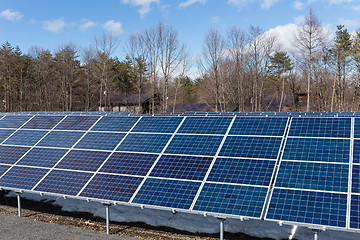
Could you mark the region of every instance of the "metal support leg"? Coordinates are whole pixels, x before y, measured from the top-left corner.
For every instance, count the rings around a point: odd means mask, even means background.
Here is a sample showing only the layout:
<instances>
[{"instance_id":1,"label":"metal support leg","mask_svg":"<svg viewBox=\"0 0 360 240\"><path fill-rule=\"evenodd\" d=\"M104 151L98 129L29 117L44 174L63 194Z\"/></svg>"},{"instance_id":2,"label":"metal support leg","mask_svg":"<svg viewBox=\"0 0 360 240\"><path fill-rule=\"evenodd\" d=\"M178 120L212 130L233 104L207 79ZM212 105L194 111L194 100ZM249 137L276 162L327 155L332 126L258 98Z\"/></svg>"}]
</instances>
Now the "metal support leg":
<instances>
[{"instance_id":1,"label":"metal support leg","mask_svg":"<svg viewBox=\"0 0 360 240\"><path fill-rule=\"evenodd\" d=\"M220 240L224 240L224 221L227 219L222 218L218 218L218 219L220 222Z\"/></svg>"},{"instance_id":2,"label":"metal support leg","mask_svg":"<svg viewBox=\"0 0 360 240\"><path fill-rule=\"evenodd\" d=\"M21 198L20 197L21 193L17 192L16 193L17 197L18 209L18 216L21 217Z\"/></svg>"},{"instance_id":3,"label":"metal support leg","mask_svg":"<svg viewBox=\"0 0 360 240\"><path fill-rule=\"evenodd\" d=\"M105 215L106 213L106 233L109 234L110 234L110 229L109 222L110 224L109 217L109 212L110 214L109 207L112 205L109 203L104 203L105 209L106 207L105 211L106 209Z\"/></svg>"},{"instance_id":4,"label":"metal support leg","mask_svg":"<svg viewBox=\"0 0 360 240\"><path fill-rule=\"evenodd\" d=\"M314 231L314 240L318 240L318 231Z\"/></svg>"}]
</instances>

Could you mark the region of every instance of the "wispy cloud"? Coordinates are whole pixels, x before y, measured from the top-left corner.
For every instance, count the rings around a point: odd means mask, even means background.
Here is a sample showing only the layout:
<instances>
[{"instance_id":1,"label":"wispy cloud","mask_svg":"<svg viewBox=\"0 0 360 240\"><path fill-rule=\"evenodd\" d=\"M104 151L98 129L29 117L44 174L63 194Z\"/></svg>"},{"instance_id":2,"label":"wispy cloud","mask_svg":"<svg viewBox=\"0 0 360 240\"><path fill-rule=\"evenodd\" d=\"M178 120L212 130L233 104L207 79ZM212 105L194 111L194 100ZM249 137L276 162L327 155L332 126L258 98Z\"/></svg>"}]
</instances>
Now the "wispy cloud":
<instances>
[{"instance_id":1,"label":"wispy cloud","mask_svg":"<svg viewBox=\"0 0 360 240\"><path fill-rule=\"evenodd\" d=\"M48 31L56 33L59 33L66 25L64 19L60 18L58 19L51 20L45 21L43 23L43 28Z\"/></svg>"},{"instance_id":2,"label":"wispy cloud","mask_svg":"<svg viewBox=\"0 0 360 240\"><path fill-rule=\"evenodd\" d=\"M336 5L346 3L350 3L354 1L352 0L326 0L330 3L328 4L334 5L332 4Z\"/></svg>"},{"instance_id":3,"label":"wispy cloud","mask_svg":"<svg viewBox=\"0 0 360 240\"><path fill-rule=\"evenodd\" d=\"M0 17L10 21L20 21L23 17L23 15L18 11L14 11L10 9L7 9L5 10L0 13Z\"/></svg>"},{"instance_id":4,"label":"wispy cloud","mask_svg":"<svg viewBox=\"0 0 360 240\"><path fill-rule=\"evenodd\" d=\"M240 8L242 8L246 6L251 3L255 2L259 2L261 7L262 8L267 10L268 9L277 3L280 0L228 0L228 3L235 5Z\"/></svg>"},{"instance_id":5,"label":"wispy cloud","mask_svg":"<svg viewBox=\"0 0 360 240\"><path fill-rule=\"evenodd\" d=\"M142 18L143 17L151 10L151 4L155 3L155 4L159 5L160 4L160 0L120 0L125 4L129 4L136 7L140 7L138 11Z\"/></svg>"},{"instance_id":6,"label":"wispy cloud","mask_svg":"<svg viewBox=\"0 0 360 240\"><path fill-rule=\"evenodd\" d=\"M179 4L179 8L186 8L196 3L202 3L200 4L205 5L207 0L189 0L182 2Z\"/></svg>"},{"instance_id":7,"label":"wispy cloud","mask_svg":"<svg viewBox=\"0 0 360 240\"><path fill-rule=\"evenodd\" d=\"M353 6L352 9L357 12L360 12L360 5L355 5L357 6Z\"/></svg>"},{"instance_id":8,"label":"wispy cloud","mask_svg":"<svg viewBox=\"0 0 360 240\"><path fill-rule=\"evenodd\" d=\"M124 32L122 28L122 24L119 22L117 22L113 20L110 20L108 21L102 25L103 28L108 31L114 34L118 35L123 33Z\"/></svg>"},{"instance_id":9,"label":"wispy cloud","mask_svg":"<svg viewBox=\"0 0 360 240\"><path fill-rule=\"evenodd\" d=\"M301 10L304 8L304 3L301 1L297 0L293 2L293 6L295 9L300 11Z\"/></svg>"},{"instance_id":10,"label":"wispy cloud","mask_svg":"<svg viewBox=\"0 0 360 240\"><path fill-rule=\"evenodd\" d=\"M358 21L353 19L349 19L339 18L339 24L343 25L347 28L351 28L360 26L359 25L359 22Z\"/></svg>"},{"instance_id":11,"label":"wispy cloud","mask_svg":"<svg viewBox=\"0 0 360 240\"><path fill-rule=\"evenodd\" d=\"M305 20L305 16L297 16L299 17L295 17L294 20L295 24L299 25L303 24Z\"/></svg>"},{"instance_id":12,"label":"wispy cloud","mask_svg":"<svg viewBox=\"0 0 360 240\"><path fill-rule=\"evenodd\" d=\"M79 29L84 32L88 30L87 29L91 28L92 27L96 27L98 24L90 20L85 20L85 22L79 26Z\"/></svg>"}]
</instances>

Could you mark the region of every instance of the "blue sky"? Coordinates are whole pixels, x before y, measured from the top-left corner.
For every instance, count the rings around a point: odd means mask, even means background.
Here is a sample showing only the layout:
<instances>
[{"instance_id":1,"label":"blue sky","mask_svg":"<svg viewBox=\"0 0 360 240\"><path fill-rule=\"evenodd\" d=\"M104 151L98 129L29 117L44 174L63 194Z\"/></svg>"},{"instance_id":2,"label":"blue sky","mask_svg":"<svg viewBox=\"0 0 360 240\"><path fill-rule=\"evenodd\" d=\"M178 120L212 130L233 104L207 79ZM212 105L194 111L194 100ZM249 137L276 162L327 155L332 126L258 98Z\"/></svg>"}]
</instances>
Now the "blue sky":
<instances>
[{"instance_id":1,"label":"blue sky","mask_svg":"<svg viewBox=\"0 0 360 240\"><path fill-rule=\"evenodd\" d=\"M58 1L42 0L0 0L0 44L8 41L14 46L18 45L25 53L34 45L42 47L46 49L55 50L61 46L71 42L80 47L87 47L92 43L95 36L100 35L104 32L112 32L118 35L123 45L131 34L140 32L146 28L155 25L161 20L177 29L180 40L185 43L190 50L192 55L200 54L204 36L210 28L215 28L225 34L228 29L235 24L246 31L251 25L261 27L264 31L275 29L282 37L285 44L294 29L311 7L322 22L332 33L336 30L336 25L344 24L352 33L360 28L360 0L223 0L107 0L103 1L65 0ZM120 47L117 55L124 57L124 47Z\"/></svg>"}]
</instances>

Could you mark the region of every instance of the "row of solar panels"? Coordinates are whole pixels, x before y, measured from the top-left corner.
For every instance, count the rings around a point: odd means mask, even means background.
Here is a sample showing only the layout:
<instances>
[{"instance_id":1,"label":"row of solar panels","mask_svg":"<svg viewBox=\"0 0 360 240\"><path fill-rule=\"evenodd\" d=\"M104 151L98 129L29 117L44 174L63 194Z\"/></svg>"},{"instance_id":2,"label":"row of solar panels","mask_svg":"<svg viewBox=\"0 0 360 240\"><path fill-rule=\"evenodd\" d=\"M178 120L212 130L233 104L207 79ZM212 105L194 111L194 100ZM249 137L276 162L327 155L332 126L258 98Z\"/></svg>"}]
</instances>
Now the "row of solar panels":
<instances>
[{"instance_id":1,"label":"row of solar panels","mask_svg":"<svg viewBox=\"0 0 360 240\"><path fill-rule=\"evenodd\" d=\"M106 200L124 204L143 205L157 208L176 209L198 213L207 213L235 217L245 217L289 222L297 224L312 224L344 229L360 229L360 118L284 118L270 117L266 118L231 116L218 117L186 116L159 117L139 116L126 117L116 116L72 116L5 115L0 120L0 188L51 194L57 194L100 201Z\"/></svg>"}]
</instances>

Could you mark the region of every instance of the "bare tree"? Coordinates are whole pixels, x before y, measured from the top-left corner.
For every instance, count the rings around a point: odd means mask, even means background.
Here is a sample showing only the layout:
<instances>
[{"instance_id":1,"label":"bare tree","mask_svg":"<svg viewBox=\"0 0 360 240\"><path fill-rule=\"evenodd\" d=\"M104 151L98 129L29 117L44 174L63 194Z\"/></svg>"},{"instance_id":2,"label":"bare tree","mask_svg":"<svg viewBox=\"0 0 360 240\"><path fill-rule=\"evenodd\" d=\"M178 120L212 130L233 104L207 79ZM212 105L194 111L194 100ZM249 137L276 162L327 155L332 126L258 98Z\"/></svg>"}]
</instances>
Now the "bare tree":
<instances>
[{"instance_id":1,"label":"bare tree","mask_svg":"<svg viewBox=\"0 0 360 240\"><path fill-rule=\"evenodd\" d=\"M307 111L310 112L310 87L311 85L312 71L313 53L316 51L320 51L323 47L327 36L325 32L319 19L314 13L311 8L308 13L305 17L303 24L299 27L297 32L294 38L294 45L303 53L307 55L307 75L308 73L307 80Z\"/></svg>"}]
</instances>

